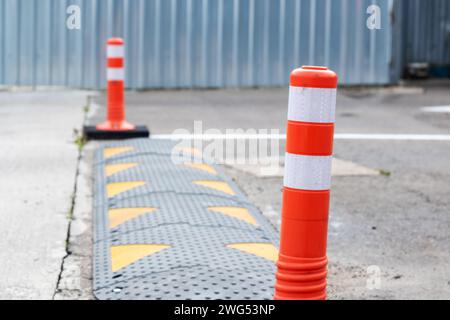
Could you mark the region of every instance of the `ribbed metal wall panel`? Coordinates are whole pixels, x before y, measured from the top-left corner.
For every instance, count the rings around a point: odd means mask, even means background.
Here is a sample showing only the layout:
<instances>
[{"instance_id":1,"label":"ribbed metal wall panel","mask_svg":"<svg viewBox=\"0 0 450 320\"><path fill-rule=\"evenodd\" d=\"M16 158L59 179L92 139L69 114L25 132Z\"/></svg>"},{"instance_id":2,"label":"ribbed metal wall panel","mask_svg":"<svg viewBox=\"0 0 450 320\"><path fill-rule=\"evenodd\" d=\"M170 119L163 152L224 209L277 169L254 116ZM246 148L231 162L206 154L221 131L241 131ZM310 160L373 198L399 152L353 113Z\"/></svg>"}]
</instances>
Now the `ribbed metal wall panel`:
<instances>
[{"instance_id":1,"label":"ribbed metal wall panel","mask_svg":"<svg viewBox=\"0 0 450 320\"><path fill-rule=\"evenodd\" d=\"M428 62L434 65L450 65L450 1L446 0L409 0L404 2L405 6L406 23L404 32L406 37L405 57L406 62Z\"/></svg>"},{"instance_id":2,"label":"ribbed metal wall panel","mask_svg":"<svg viewBox=\"0 0 450 320\"><path fill-rule=\"evenodd\" d=\"M328 65L340 75L340 84L386 84L391 82L392 28L390 18L393 0L147 0L0 0L0 85L56 85L95 89L105 87L105 41L110 36L124 37L126 42L126 87L137 89L150 88L279 86L287 84L290 70L304 64ZM82 30L68 30L65 25L67 16L66 9L71 4L79 5L82 11ZM374 3L381 7L382 30L371 31L366 27L367 7Z\"/></svg>"}]
</instances>

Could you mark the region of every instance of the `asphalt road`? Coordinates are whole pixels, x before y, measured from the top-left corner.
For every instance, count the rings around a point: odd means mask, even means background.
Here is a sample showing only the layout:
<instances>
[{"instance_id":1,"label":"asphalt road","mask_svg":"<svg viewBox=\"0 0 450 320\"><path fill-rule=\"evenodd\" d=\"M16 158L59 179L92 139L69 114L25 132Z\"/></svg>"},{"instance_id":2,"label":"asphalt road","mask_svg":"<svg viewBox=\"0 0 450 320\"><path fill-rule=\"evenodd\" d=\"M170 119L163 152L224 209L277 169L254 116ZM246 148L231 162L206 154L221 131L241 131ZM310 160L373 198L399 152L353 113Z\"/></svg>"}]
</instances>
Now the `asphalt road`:
<instances>
[{"instance_id":1,"label":"asphalt road","mask_svg":"<svg viewBox=\"0 0 450 320\"><path fill-rule=\"evenodd\" d=\"M329 233L329 297L335 299L450 299L450 141L335 140L335 156L383 172L375 176L339 176L333 178ZM136 123L148 125L153 134L169 134L182 127L193 133L194 121L201 120L203 129L216 128L223 134L227 128L257 129L277 129L284 133L287 107L287 89L258 89L252 90L166 91L135 92L127 95L128 119ZM450 105L450 83L442 82L430 86L387 89L340 89L338 95L336 133L393 134L450 134L450 114L425 114L419 109L425 106ZM259 177L230 166L224 166L226 171L269 219L277 226L280 219L282 178L278 177ZM103 117L101 107L92 120L97 121ZM279 156L284 153L284 141L280 141ZM100 96L95 102L104 105L104 97Z\"/></svg>"}]
</instances>

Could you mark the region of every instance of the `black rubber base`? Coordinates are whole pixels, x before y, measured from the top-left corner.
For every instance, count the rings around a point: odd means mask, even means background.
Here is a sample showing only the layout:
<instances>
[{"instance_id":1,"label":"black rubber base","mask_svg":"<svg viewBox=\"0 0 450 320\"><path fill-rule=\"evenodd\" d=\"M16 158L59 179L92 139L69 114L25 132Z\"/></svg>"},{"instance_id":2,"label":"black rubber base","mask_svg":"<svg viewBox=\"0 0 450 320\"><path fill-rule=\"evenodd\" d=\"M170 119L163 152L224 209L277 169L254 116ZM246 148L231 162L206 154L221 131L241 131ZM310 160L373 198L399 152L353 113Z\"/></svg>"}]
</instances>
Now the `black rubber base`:
<instances>
[{"instance_id":1,"label":"black rubber base","mask_svg":"<svg viewBox=\"0 0 450 320\"><path fill-rule=\"evenodd\" d=\"M97 130L95 126L84 126L83 131L84 137L88 140L119 140L135 138L148 138L150 134L148 128L145 126L136 126L135 130L123 131L113 131Z\"/></svg>"}]
</instances>

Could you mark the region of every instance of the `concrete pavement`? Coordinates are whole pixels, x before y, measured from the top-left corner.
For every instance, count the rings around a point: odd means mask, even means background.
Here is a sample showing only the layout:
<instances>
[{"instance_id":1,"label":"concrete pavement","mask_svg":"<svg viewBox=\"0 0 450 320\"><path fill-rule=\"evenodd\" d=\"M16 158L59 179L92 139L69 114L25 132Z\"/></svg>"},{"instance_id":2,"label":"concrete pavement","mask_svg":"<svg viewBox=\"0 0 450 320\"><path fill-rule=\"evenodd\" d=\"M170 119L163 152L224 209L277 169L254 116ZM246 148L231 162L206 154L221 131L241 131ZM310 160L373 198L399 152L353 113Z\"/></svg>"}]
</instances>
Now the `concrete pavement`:
<instances>
[{"instance_id":1,"label":"concrete pavement","mask_svg":"<svg viewBox=\"0 0 450 320\"><path fill-rule=\"evenodd\" d=\"M74 141L73 130L80 127L83 121L84 113L83 109L86 104L86 93L61 91L45 92L19 92L0 92L0 133L1 159L0 164L2 175L0 181L0 264L0 299L51 299L54 295L61 269L62 261L67 254L66 245L78 160L78 148Z\"/></svg>"}]
</instances>

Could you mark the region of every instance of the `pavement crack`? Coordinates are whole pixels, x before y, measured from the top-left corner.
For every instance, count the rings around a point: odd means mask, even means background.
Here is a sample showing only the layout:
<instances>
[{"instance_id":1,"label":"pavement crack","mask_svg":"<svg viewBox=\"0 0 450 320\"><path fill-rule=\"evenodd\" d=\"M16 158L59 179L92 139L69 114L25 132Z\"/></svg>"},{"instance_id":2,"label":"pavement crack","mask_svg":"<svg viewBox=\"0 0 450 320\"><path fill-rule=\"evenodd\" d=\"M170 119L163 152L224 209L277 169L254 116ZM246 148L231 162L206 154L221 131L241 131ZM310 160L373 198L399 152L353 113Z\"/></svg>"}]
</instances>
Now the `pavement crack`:
<instances>
[{"instance_id":1,"label":"pavement crack","mask_svg":"<svg viewBox=\"0 0 450 320\"><path fill-rule=\"evenodd\" d=\"M55 300L57 294L61 292L60 286L64 271L65 263L68 258L72 253L70 249L70 245L71 231L75 208L78 185L78 180L80 173L80 164L82 159L84 143L79 142L82 137L76 137L74 142L77 146L78 153L77 157L75 174L74 179L74 184L71 199L70 207L68 215L68 222L66 235L65 242L65 254L62 259L54 291L52 296L52 300ZM88 108L84 106L83 113L83 117L82 126L84 126L87 120L87 116Z\"/></svg>"},{"instance_id":2,"label":"pavement crack","mask_svg":"<svg viewBox=\"0 0 450 320\"><path fill-rule=\"evenodd\" d=\"M404 188L408 191L414 194L423 199L425 203L429 204L433 203L433 202L430 197L430 196L420 190L414 189L415 188L411 188L407 187L409 188Z\"/></svg>"}]
</instances>

